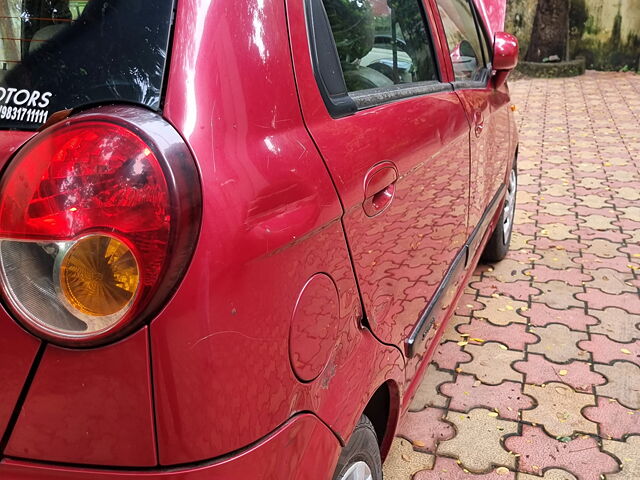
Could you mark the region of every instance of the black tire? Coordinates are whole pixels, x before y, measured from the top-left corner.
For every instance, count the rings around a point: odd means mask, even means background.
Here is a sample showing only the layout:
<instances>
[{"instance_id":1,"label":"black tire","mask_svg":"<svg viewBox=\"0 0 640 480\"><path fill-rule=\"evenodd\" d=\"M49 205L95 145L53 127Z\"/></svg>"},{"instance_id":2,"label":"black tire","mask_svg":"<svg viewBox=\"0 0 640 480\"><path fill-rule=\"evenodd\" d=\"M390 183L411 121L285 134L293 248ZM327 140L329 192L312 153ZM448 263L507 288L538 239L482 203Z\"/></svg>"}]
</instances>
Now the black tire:
<instances>
[{"instance_id":1,"label":"black tire","mask_svg":"<svg viewBox=\"0 0 640 480\"><path fill-rule=\"evenodd\" d=\"M517 183L517 166L515 161L507 184L507 196L503 204L499 220L483 252L482 259L484 262L493 263L498 262L504 259L509 251L510 243L513 231L516 203ZM505 234L504 226L508 220L507 215L511 215L508 232ZM509 197L513 191L512 198Z\"/></svg>"},{"instance_id":2,"label":"black tire","mask_svg":"<svg viewBox=\"0 0 640 480\"><path fill-rule=\"evenodd\" d=\"M355 463L362 462L366 463L372 475L372 480L382 480L382 468L380 452L376 433L372 424L366 416L362 415L348 443L343 449L337 464L335 472L333 476L333 480L338 480L342 478Z\"/></svg>"}]
</instances>

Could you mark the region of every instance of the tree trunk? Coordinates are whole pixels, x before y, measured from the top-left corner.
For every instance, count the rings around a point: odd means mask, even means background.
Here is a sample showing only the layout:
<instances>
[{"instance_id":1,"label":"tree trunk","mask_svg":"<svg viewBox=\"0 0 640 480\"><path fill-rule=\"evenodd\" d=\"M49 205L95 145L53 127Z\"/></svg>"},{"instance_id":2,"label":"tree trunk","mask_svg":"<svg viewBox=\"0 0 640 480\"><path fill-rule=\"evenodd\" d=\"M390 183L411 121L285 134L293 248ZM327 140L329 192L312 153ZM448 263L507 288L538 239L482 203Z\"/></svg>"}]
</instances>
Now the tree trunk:
<instances>
[{"instance_id":1,"label":"tree trunk","mask_svg":"<svg viewBox=\"0 0 640 480\"><path fill-rule=\"evenodd\" d=\"M556 55L561 59L565 59L567 49L569 17L569 0L540 0L534 22L532 37L526 58L527 61L540 62L551 56Z\"/></svg>"}]
</instances>

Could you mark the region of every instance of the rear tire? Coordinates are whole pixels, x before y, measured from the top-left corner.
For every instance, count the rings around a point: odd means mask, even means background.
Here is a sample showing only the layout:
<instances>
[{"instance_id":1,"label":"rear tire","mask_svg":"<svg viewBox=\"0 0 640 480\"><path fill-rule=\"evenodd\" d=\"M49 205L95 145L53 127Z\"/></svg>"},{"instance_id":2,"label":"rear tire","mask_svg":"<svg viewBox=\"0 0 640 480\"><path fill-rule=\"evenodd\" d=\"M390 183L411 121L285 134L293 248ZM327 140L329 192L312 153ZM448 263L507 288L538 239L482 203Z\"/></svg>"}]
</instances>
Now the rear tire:
<instances>
[{"instance_id":1,"label":"rear tire","mask_svg":"<svg viewBox=\"0 0 640 480\"><path fill-rule=\"evenodd\" d=\"M333 480L354 480L358 479L369 480L382 480L382 468L380 452L376 433L372 424L366 416L362 415L348 443L343 449L337 464L335 472L333 476Z\"/></svg>"},{"instance_id":2,"label":"rear tire","mask_svg":"<svg viewBox=\"0 0 640 480\"><path fill-rule=\"evenodd\" d=\"M498 262L504 259L508 253L513 230L516 204L517 186L517 167L515 163L510 173L508 182L506 195L498 222L486 246L481 259L486 262L493 263Z\"/></svg>"}]
</instances>

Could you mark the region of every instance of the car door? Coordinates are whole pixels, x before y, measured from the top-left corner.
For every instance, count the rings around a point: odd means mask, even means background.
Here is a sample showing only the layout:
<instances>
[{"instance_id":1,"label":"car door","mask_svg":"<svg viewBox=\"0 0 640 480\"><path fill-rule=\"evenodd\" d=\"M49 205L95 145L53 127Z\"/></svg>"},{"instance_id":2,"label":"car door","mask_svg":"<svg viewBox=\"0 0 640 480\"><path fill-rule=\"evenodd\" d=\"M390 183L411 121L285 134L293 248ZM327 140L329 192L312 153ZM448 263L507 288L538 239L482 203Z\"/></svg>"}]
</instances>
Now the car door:
<instances>
[{"instance_id":1,"label":"car door","mask_svg":"<svg viewBox=\"0 0 640 480\"><path fill-rule=\"evenodd\" d=\"M369 326L380 341L399 346L410 356L422 357L446 308L439 302L452 299L447 293L457 288L464 263L469 195L469 126L462 103L451 87L449 73L440 69L440 43L432 35L431 11L418 0L307 0L288 0L289 27L301 106L307 127L326 163L344 207L343 222ZM408 378L412 377L416 362L410 362Z\"/></svg>"},{"instance_id":2,"label":"car door","mask_svg":"<svg viewBox=\"0 0 640 480\"><path fill-rule=\"evenodd\" d=\"M489 211L493 201L504 181L507 168L511 160L509 150L509 93L506 85L496 89L491 79L490 46L493 42L488 42L487 30L476 11L474 3L470 0L435 0L453 69L454 75L453 85L464 106L471 124L471 191L469 225L469 233L478 226L485 212Z\"/></svg>"}]
</instances>

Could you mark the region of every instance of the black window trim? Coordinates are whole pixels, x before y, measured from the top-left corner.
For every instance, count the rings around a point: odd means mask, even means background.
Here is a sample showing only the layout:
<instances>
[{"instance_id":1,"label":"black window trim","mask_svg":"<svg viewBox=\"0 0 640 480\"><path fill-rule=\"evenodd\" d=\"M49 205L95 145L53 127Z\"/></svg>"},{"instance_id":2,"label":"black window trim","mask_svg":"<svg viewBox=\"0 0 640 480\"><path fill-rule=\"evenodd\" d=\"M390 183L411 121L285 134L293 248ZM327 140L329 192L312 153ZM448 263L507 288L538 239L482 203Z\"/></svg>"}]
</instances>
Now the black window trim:
<instances>
[{"instance_id":1,"label":"black window trim","mask_svg":"<svg viewBox=\"0 0 640 480\"><path fill-rule=\"evenodd\" d=\"M491 46L493 45L493 41L491 41L487 31L484 22L481 17L473 0L468 0L471 6L471 10L475 21L476 27L478 34L480 40L484 40L484 44L486 47L488 57L485 59L486 69L492 70L492 57L493 53L491 50ZM483 58L484 56L484 48L483 50Z\"/></svg>"},{"instance_id":2,"label":"black window trim","mask_svg":"<svg viewBox=\"0 0 640 480\"><path fill-rule=\"evenodd\" d=\"M485 66L482 70L482 78L479 80L455 80L451 83L455 91L477 89L486 89L489 85L493 71L492 66L492 59L488 58L485 58L484 50L481 45L481 54L484 60ZM481 41L483 36L485 41L489 55L491 55L490 46L494 43L488 41L488 36L485 30L484 23L479 16L474 0L466 0L470 7L476 28L476 33L478 36L478 40Z\"/></svg>"},{"instance_id":3,"label":"black window trim","mask_svg":"<svg viewBox=\"0 0 640 480\"><path fill-rule=\"evenodd\" d=\"M418 2L426 32L431 42L430 46L436 69L437 80L398 84L387 87L348 92L334 39L325 9L322 0L305 0L305 9L310 50L314 75L323 100L328 111L333 118L339 118L355 114L360 111L400 100L438 93L452 91L455 87L450 83L442 82L442 64L433 42L434 36L423 5L422 0L412 0ZM324 55L324 62L319 59Z\"/></svg>"}]
</instances>

